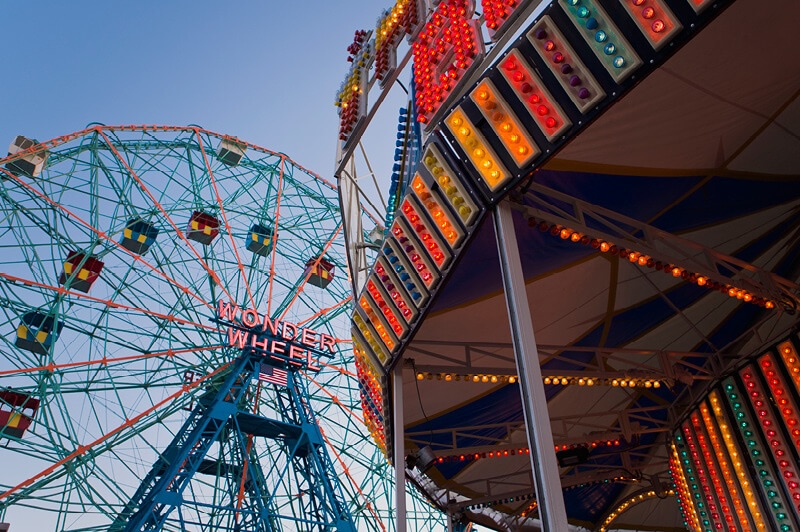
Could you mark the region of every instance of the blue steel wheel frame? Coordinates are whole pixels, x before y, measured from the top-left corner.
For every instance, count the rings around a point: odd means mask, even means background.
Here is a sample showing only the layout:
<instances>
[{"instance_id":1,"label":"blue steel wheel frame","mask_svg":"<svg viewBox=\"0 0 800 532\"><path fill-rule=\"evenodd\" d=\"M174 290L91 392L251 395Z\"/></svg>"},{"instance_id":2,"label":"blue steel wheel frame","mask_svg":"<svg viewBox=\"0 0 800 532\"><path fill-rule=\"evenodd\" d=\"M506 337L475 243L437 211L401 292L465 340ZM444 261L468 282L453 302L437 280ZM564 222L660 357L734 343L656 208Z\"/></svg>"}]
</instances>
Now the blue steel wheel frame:
<instances>
[{"instance_id":1,"label":"blue steel wheel frame","mask_svg":"<svg viewBox=\"0 0 800 532\"><path fill-rule=\"evenodd\" d=\"M43 530L107 530L181 427L191 410L232 357L223 329L214 320L217 302L228 301L338 338L336 353L320 372L306 374L308 394L358 530L393 530L393 476L387 461L372 442L362 420L358 382L349 337L351 298L336 187L283 155L197 127L92 125L87 129L49 141L0 160L0 254L0 388L40 401L21 438L0 437L0 461L6 465L0 483L0 519L20 528ZM222 474L197 474L187 495L197 502L182 528L164 527L169 530L229 529L229 523L210 510L231 494ZM271 443L256 438L250 453L259 461L273 491L272 503L281 515L302 524L303 494L278 474L283 468ZM409 500L409 524L417 531L442 527L441 515L414 496ZM251 411L268 416L280 411L279 396L270 384L254 388ZM307 261L316 257L335 266L334 275L323 288L308 283ZM44 171L35 178L15 171L14 162L47 151ZM212 449L221 464L230 453L228 442L221 441Z\"/></svg>"}]
</instances>

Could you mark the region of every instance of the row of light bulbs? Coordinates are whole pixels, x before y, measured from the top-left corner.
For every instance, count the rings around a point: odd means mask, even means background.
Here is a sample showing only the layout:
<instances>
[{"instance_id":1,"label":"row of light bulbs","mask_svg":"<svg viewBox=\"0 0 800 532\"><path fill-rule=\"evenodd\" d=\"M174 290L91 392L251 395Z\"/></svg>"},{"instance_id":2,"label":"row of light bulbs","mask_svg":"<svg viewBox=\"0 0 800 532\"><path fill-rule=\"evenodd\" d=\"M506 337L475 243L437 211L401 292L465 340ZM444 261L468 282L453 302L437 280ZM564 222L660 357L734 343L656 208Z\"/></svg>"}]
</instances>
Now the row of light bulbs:
<instances>
[{"instance_id":1,"label":"row of light bulbs","mask_svg":"<svg viewBox=\"0 0 800 532\"><path fill-rule=\"evenodd\" d=\"M641 493L628 499L622 503L608 515L599 529L599 532L606 532L608 526L620 515L630 507L643 501L658 496L655 490L649 490L649 491ZM664 493L669 496L674 496L675 492L673 488Z\"/></svg>"},{"instance_id":2,"label":"row of light bulbs","mask_svg":"<svg viewBox=\"0 0 800 532\"><path fill-rule=\"evenodd\" d=\"M662 271L673 276L726 294L730 297L761 306L768 309L775 308L775 303L767 299L758 297L747 291L732 285L711 280L707 277L669 263L663 263L643 253L620 247L608 241L591 237L570 228L529 217L528 221L529 227L538 227L540 231L549 233L564 240L591 246L603 253L616 254L634 264Z\"/></svg>"},{"instance_id":3,"label":"row of light bulbs","mask_svg":"<svg viewBox=\"0 0 800 532\"><path fill-rule=\"evenodd\" d=\"M609 484L615 482L621 481L630 482L634 482L638 483L641 479L622 476L618 476L610 478L600 479L566 487L563 491L568 491L601 484Z\"/></svg>"},{"instance_id":4,"label":"row of light bulbs","mask_svg":"<svg viewBox=\"0 0 800 532\"><path fill-rule=\"evenodd\" d=\"M529 500L534 498L535 494L532 493L523 495L499 499L472 505L465 507L469 510L472 510L490 507L501 504L505 504ZM535 501L527 508L530 510L536 507L536 502Z\"/></svg>"},{"instance_id":5,"label":"row of light bulbs","mask_svg":"<svg viewBox=\"0 0 800 532\"><path fill-rule=\"evenodd\" d=\"M460 382L458 381L481 383L516 383L518 380L517 376L511 375L479 374L434 373L418 371L415 378L420 381L425 380L434 380L450 382Z\"/></svg>"},{"instance_id":6,"label":"row of light bulbs","mask_svg":"<svg viewBox=\"0 0 800 532\"><path fill-rule=\"evenodd\" d=\"M609 378L546 376L542 378L545 385L551 385L605 386L637 388L660 388L662 384L660 379L634 378ZM449 382L502 383L512 384L518 382L518 377L513 375L475 374L438 373L419 371L415 375L418 381L427 380L433 380Z\"/></svg>"},{"instance_id":7,"label":"row of light bulbs","mask_svg":"<svg viewBox=\"0 0 800 532\"><path fill-rule=\"evenodd\" d=\"M516 449L509 449L477 453L456 454L437 457L436 463L462 462L490 458L499 458L523 455L530 455L530 450L526 447ZM555 452L581 447L589 449L593 449L604 446L609 447L620 446L622 442L618 439L611 439L609 440L597 440L588 442L573 444L563 444L554 446Z\"/></svg>"}]
</instances>

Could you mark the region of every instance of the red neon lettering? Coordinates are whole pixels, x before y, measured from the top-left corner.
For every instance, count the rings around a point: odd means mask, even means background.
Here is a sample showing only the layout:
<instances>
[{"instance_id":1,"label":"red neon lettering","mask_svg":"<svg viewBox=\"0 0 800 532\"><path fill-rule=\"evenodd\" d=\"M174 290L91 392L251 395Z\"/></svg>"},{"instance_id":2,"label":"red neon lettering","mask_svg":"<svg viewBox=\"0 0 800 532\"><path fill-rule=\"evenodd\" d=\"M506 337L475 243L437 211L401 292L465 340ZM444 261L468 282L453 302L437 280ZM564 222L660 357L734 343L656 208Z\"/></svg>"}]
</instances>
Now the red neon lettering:
<instances>
[{"instance_id":1,"label":"red neon lettering","mask_svg":"<svg viewBox=\"0 0 800 532\"><path fill-rule=\"evenodd\" d=\"M289 349L289 359L295 359L302 360L305 354L305 350L293 344L290 344ZM297 365L301 365L301 362L296 362L292 361L293 364Z\"/></svg>"},{"instance_id":2,"label":"red neon lettering","mask_svg":"<svg viewBox=\"0 0 800 532\"><path fill-rule=\"evenodd\" d=\"M303 329L301 339L301 343L307 346L312 346L316 345L317 341L316 336L317 332L311 329Z\"/></svg>"},{"instance_id":3,"label":"red neon lettering","mask_svg":"<svg viewBox=\"0 0 800 532\"><path fill-rule=\"evenodd\" d=\"M251 347L265 351L269 351L269 339L265 337L263 341L259 341L257 335L253 334L251 336Z\"/></svg>"},{"instance_id":4,"label":"red neon lettering","mask_svg":"<svg viewBox=\"0 0 800 532\"><path fill-rule=\"evenodd\" d=\"M330 353L335 353L335 338L331 336L324 333L320 333L319 347L321 351L327 347Z\"/></svg>"},{"instance_id":5,"label":"red neon lettering","mask_svg":"<svg viewBox=\"0 0 800 532\"><path fill-rule=\"evenodd\" d=\"M273 341L272 344L272 350L271 348L272 353L277 354L285 354L285 350L286 344L285 342L275 341Z\"/></svg>"},{"instance_id":6,"label":"red neon lettering","mask_svg":"<svg viewBox=\"0 0 800 532\"><path fill-rule=\"evenodd\" d=\"M256 310L252 309L247 309L249 310L244 311L242 315L242 323L247 327L253 327L259 324L259 316Z\"/></svg>"},{"instance_id":7,"label":"red neon lettering","mask_svg":"<svg viewBox=\"0 0 800 532\"><path fill-rule=\"evenodd\" d=\"M294 324L289 322L283 322L283 327L282 336L285 340L290 341L295 339L297 335L298 331L298 327ZM287 331L291 331L291 335L287 335Z\"/></svg>"},{"instance_id":8,"label":"red neon lettering","mask_svg":"<svg viewBox=\"0 0 800 532\"><path fill-rule=\"evenodd\" d=\"M240 310L240 308L230 302L226 302L220 301L218 304L218 319L226 321L234 321L236 317Z\"/></svg>"},{"instance_id":9,"label":"red neon lettering","mask_svg":"<svg viewBox=\"0 0 800 532\"><path fill-rule=\"evenodd\" d=\"M278 336L279 320L272 321L265 313L262 329L263 332L269 332L273 336Z\"/></svg>"},{"instance_id":10,"label":"red neon lettering","mask_svg":"<svg viewBox=\"0 0 800 532\"><path fill-rule=\"evenodd\" d=\"M471 19L474 12L474 0L443 0L425 25L413 45L414 61L414 78L418 115L417 120L422 123L429 123L432 117L447 98L465 78L465 74L483 52L483 44L476 21Z\"/></svg>"},{"instance_id":11,"label":"red neon lettering","mask_svg":"<svg viewBox=\"0 0 800 532\"><path fill-rule=\"evenodd\" d=\"M307 351L307 369L313 371L320 371L321 369L318 365L314 365L314 361L312 358L312 353L309 349L309 351Z\"/></svg>"},{"instance_id":12,"label":"red neon lettering","mask_svg":"<svg viewBox=\"0 0 800 532\"><path fill-rule=\"evenodd\" d=\"M247 333L241 330L229 327L227 332L228 334L228 345L237 347L243 349L245 346L247 339Z\"/></svg>"}]
</instances>

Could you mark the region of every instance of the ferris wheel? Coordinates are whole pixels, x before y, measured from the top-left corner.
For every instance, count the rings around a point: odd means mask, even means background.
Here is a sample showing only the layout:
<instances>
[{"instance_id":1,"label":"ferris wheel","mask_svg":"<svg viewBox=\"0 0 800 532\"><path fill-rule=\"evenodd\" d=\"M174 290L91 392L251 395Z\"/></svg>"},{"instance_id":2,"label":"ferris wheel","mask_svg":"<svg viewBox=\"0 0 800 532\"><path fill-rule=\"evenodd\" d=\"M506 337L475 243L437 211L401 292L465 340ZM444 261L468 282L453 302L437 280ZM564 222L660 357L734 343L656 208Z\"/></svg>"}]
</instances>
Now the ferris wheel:
<instances>
[{"instance_id":1,"label":"ferris wheel","mask_svg":"<svg viewBox=\"0 0 800 532\"><path fill-rule=\"evenodd\" d=\"M360 387L349 340L350 291L336 188L283 155L197 127L92 125L88 129L42 143L18 136L0 167L0 456L0 520L13 524L11 529L104 530L117 525L148 475L158 474L157 465L190 416L224 377L234 358L216 314L219 303L229 302L330 338L331 358L319 358L319 372L298 372L310 410L314 412L344 501L358 530L391 530L391 472L362 422ZM245 482L242 467L231 462L223 433L209 440L209 448L182 497L194 503L162 525L164 530L237 530L238 517L226 498L241 502ZM251 437L245 451L260 465L259 482L270 487L271 530L303 528L304 509L314 505L305 487L288 480L287 465L276 458L285 440ZM275 383L256 379L248 387L246 406L253 414L270 415L282 409ZM418 515L421 524L430 519L423 502ZM232 516L222 517L220 508L230 508Z\"/></svg>"}]
</instances>

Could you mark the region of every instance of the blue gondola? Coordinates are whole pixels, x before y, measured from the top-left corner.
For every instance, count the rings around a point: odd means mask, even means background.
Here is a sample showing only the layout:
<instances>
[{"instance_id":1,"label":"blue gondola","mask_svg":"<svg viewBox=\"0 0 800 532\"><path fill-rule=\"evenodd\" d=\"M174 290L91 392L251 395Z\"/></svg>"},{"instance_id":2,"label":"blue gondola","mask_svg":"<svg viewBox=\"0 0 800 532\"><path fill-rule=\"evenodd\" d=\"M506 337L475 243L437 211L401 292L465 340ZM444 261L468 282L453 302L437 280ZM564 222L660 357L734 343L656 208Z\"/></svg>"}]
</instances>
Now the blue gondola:
<instances>
[{"instance_id":1,"label":"blue gondola","mask_svg":"<svg viewBox=\"0 0 800 532\"><path fill-rule=\"evenodd\" d=\"M134 253L142 255L154 244L159 231L154 225L137 218L137 219L130 219L123 232L122 246Z\"/></svg>"},{"instance_id":2,"label":"blue gondola","mask_svg":"<svg viewBox=\"0 0 800 532\"><path fill-rule=\"evenodd\" d=\"M37 311L31 311L24 315L17 330L17 338L15 344L19 348L27 350L37 354L46 355L54 343L63 328L63 321L56 321L54 317Z\"/></svg>"},{"instance_id":3,"label":"blue gondola","mask_svg":"<svg viewBox=\"0 0 800 532\"><path fill-rule=\"evenodd\" d=\"M256 224L252 226L247 239L247 249L258 255L267 256L272 250L274 241L273 236L274 233L272 228Z\"/></svg>"}]
</instances>

